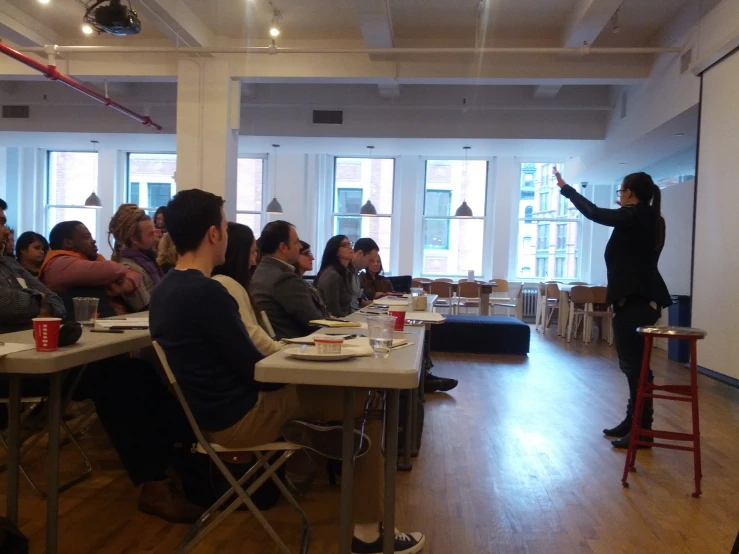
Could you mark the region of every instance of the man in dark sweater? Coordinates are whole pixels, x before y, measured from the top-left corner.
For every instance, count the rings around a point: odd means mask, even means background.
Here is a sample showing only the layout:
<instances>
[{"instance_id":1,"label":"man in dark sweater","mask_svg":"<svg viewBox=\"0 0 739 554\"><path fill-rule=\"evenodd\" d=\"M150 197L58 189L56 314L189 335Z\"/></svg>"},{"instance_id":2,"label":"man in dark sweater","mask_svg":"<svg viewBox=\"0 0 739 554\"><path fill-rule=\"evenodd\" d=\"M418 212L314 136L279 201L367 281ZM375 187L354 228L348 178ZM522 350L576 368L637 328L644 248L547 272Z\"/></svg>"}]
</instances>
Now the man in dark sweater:
<instances>
[{"instance_id":1,"label":"man in dark sweater","mask_svg":"<svg viewBox=\"0 0 739 554\"><path fill-rule=\"evenodd\" d=\"M240 317L237 303L220 283L209 278L214 267L224 263L227 243L227 225L221 197L199 190L186 190L178 193L167 206L167 227L179 255L177 265L154 290L150 310L150 327L152 336L163 348L196 420L210 441L232 448L246 448L273 441L282 435L286 440L333 458L341 458L341 426L308 424L295 418L311 421L333 421L343 419L341 389L328 387L280 386L254 381L254 366L262 357L252 342ZM381 522L383 515L384 472L381 448L382 428L380 421L368 421L365 427L366 435L356 431L356 446L361 445L355 465L355 484L353 514L355 523L352 552L356 554L380 554L382 550ZM425 540L420 533L395 533L395 553L413 554L421 550ZM358 393L357 416L362 416L367 392Z\"/></svg>"}]
</instances>

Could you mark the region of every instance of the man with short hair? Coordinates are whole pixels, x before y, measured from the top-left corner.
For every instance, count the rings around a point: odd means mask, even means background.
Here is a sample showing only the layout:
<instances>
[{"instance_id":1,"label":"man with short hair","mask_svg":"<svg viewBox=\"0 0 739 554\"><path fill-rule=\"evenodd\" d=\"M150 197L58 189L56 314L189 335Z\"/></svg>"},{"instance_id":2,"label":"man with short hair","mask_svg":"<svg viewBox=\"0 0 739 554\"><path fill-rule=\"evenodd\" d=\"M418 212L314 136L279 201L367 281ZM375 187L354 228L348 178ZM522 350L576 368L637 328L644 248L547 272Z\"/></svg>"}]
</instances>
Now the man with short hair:
<instances>
[{"instance_id":1,"label":"man with short hair","mask_svg":"<svg viewBox=\"0 0 739 554\"><path fill-rule=\"evenodd\" d=\"M98 254L96 242L85 225L78 221L63 221L54 227L49 235L50 250L40 270L39 277L47 286L56 292L62 293L72 289L87 287L100 287L109 300L117 316L127 313L125 301L136 294L142 283L141 274L118 263L106 260L103 256Z\"/></svg>"},{"instance_id":2,"label":"man with short hair","mask_svg":"<svg viewBox=\"0 0 739 554\"><path fill-rule=\"evenodd\" d=\"M351 266L356 270L353 277L358 280L358 276L357 272L366 269L372 256L379 254L379 247L373 239L369 238L359 238L354 245L355 254ZM426 393L441 392L446 392L455 388L458 384L458 380L450 378L439 377L430 373L430 368L427 368L424 378L424 390ZM371 303L372 299L364 296L357 307L357 309Z\"/></svg>"},{"instance_id":3,"label":"man with short hair","mask_svg":"<svg viewBox=\"0 0 739 554\"><path fill-rule=\"evenodd\" d=\"M178 192L167 206L167 227L179 254L178 263L153 292L150 315L151 335L165 351L170 365L196 420L209 440L229 448L246 448L273 441L282 436L288 441L335 459L341 458L342 426L313 424L295 420L298 416L308 421L334 421L343 419L341 388L266 384L254 379L255 364L262 358L252 342L240 316L237 303L219 282L210 278L213 268L224 263L227 240L227 225L221 197L196 189ZM356 463L353 513L354 523L353 554L379 554L383 552L381 522L383 518L384 464L382 454L382 424L372 419L365 424L365 434L355 430ZM271 222L263 234L266 263L276 267L296 262L300 246L295 229L286 222ZM426 539L419 533L408 534L395 532L395 553L414 554L421 550ZM367 391L357 392L356 416L363 416ZM277 278L288 271L276 271Z\"/></svg>"},{"instance_id":4,"label":"man with short hair","mask_svg":"<svg viewBox=\"0 0 739 554\"><path fill-rule=\"evenodd\" d=\"M258 308L266 313L277 339L302 337L313 331L308 322L324 318L322 312L318 309L300 275L296 272L295 267L300 255L300 242L295 226L285 221L278 220L268 223L263 229L259 242L262 258L251 279L249 293Z\"/></svg>"}]
</instances>

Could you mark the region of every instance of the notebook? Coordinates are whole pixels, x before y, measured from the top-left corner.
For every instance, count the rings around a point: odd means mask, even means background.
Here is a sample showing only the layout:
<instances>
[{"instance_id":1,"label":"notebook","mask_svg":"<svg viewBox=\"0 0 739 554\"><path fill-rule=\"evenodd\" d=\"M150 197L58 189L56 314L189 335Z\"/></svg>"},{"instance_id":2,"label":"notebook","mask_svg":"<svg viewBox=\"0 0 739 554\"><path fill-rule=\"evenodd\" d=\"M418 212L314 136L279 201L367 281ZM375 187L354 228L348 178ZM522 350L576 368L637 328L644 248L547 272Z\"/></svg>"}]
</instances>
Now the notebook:
<instances>
[{"instance_id":1,"label":"notebook","mask_svg":"<svg viewBox=\"0 0 739 554\"><path fill-rule=\"evenodd\" d=\"M333 328L366 328L366 324L363 324L358 322L354 322L335 320L320 319L318 320L313 320L308 323L324 327Z\"/></svg>"}]
</instances>

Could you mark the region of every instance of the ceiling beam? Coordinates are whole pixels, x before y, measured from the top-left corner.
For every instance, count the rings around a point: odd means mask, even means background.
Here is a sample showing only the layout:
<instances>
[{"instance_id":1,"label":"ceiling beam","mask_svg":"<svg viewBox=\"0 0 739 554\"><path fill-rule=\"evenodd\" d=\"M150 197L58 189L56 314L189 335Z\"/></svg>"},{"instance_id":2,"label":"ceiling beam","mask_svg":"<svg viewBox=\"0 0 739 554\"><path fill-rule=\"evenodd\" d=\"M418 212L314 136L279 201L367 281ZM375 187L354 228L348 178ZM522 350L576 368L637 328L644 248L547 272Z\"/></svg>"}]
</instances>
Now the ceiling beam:
<instances>
[{"instance_id":1,"label":"ceiling beam","mask_svg":"<svg viewBox=\"0 0 739 554\"><path fill-rule=\"evenodd\" d=\"M9 41L19 46L43 46L49 44L56 44L59 42L57 34L49 28L45 26L25 13L11 5L5 0L0 0L0 38L5 41Z\"/></svg>"},{"instance_id":2,"label":"ceiling beam","mask_svg":"<svg viewBox=\"0 0 739 554\"><path fill-rule=\"evenodd\" d=\"M183 0L132 0L133 7L148 20L152 22L157 28L176 44L183 46L196 46L207 47L215 45L215 35L210 29L186 4Z\"/></svg>"},{"instance_id":3,"label":"ceiling beam","mask_svg":"<svg viewBox=\"0 0 739 554\"><path fill-rule=\"evenodd\" d=\"M576 47L581 46L585 43L591 45L608 24L623 2L623 0L581 0L573 11L566 27L562 40L562 47Z\"/></svg>"},{"instance_id":4,"label":"ceiling beam","mask_svg":"<svg viewBox=\"0 0 739 554\"><path fill-rule=\"evenodd\" d=\"M390 11L389 0L354 0L361 31L367 48L390 48L394 47L392 18ZM379 95L384 98L397 98L400 94L400 88L397 82L378 83ZM391 61L393 57L387 54L370 54L369 58L373 61Z\"/></svg>"},{"instance_id":5,"label":"ceiling beam","mask_svg":"<svg viewBox=\"0 0 739 554\"><path fill-rule=\"evenodd\" d=\"M537 99L551 99L555 97L558 93L562 87L562 85L540 85L535 88L534 92L533 97Z\"/></svg>"}]
</instances>

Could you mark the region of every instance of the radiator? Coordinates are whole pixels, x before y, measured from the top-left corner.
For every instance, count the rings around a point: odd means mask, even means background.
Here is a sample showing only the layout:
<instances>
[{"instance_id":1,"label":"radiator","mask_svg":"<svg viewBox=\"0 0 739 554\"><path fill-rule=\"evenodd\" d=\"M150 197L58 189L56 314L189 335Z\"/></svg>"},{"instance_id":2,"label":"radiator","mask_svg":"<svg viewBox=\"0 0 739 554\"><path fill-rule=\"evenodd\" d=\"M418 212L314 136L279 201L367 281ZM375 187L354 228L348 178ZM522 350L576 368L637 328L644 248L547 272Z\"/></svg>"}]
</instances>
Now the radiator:
<instances>
[{"instance_id":1,"label":"radiator","mask_svg":"<svg viewBox=\"0 0 739 554\"><path fill-rule=\"evenodd\" d=\"M521 294L522 308L522 319L528 319L535 320L536 316L538 289L538 285L522 284L523 289Z\"/></svg>"}]
</instances>

